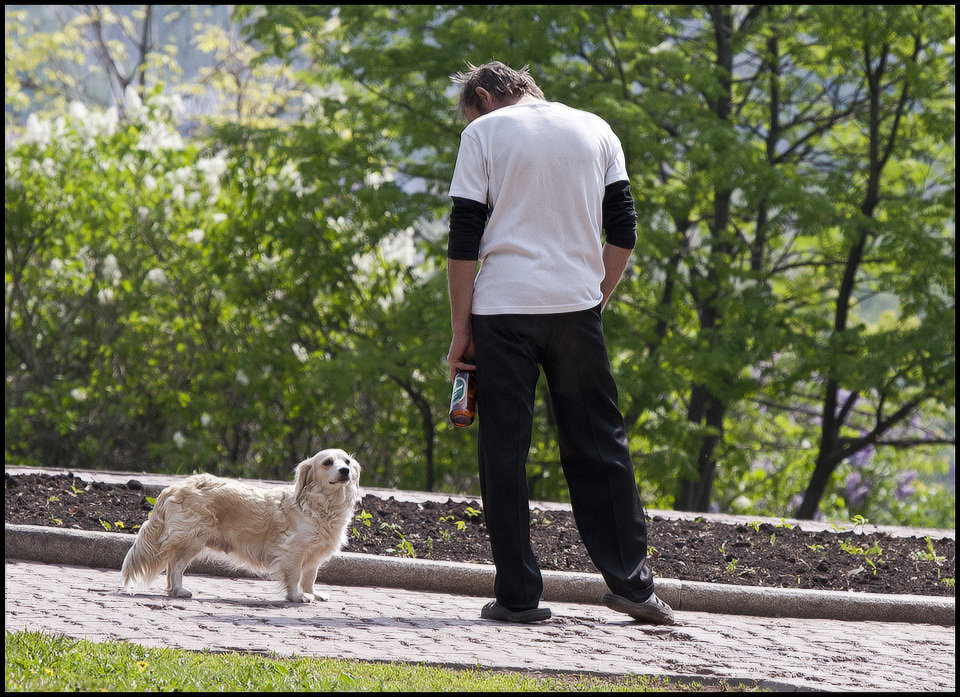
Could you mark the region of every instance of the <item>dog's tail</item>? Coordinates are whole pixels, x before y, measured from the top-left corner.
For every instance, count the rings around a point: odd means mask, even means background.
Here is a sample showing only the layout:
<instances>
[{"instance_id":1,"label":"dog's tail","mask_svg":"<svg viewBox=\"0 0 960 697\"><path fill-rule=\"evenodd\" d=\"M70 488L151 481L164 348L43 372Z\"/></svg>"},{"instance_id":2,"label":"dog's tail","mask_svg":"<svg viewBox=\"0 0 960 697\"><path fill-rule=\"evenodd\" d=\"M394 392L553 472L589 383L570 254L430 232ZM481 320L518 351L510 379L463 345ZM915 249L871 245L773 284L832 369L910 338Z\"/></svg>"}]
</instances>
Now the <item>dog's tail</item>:
<instances>
[{"instance_id":1,"label":"dog's tail","mask_svg":"<svg viewBox=\"0 0 960 697\"><path fill-rule=\"evenodd\" d=\"M124 589L132 586L147 587L152 583L166 564L165 556L162 552L161 542L164 535L165 527L164 515L168 493L165 489L158 497L151 514L138 533L133 545L124 557L121 570L121 578Z\"/></svg>"}]
</instances>

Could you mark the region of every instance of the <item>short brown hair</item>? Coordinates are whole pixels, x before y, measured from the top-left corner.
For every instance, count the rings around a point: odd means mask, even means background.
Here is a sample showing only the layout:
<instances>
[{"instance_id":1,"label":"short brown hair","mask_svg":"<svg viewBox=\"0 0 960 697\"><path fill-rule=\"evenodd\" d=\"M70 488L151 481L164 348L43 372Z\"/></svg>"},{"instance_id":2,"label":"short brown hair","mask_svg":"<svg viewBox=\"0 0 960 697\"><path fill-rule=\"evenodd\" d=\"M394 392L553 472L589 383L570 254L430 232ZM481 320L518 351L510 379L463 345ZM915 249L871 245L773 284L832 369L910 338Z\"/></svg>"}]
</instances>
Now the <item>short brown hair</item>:
<instances>
[{"instance_id":1,"label":"short brown hair","mask_svg":"<svg viewBox=\"0 0 960 697\"><path fill-rule=\"evenodd\" d=\"M467 62L467 72L460 71L451 79L461 87L457 111L458 116L465 119L467 108L479 108L480 102L477 95L477 89L481 87L500 100L518 99L526 94L544 100L544 95L529 73L528 65L516 70L498 61L494 61L477 67Z\"/></svg>"}]
</instances>

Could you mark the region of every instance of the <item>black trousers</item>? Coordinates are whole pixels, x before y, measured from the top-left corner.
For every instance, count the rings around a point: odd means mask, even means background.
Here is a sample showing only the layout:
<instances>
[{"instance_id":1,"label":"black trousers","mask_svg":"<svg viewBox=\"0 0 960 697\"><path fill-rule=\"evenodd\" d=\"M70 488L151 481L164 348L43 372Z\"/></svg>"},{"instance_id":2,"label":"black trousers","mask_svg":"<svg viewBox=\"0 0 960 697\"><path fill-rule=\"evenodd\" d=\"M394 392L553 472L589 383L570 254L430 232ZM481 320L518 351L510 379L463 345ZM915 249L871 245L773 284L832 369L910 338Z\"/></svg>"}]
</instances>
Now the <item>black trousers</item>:
<instances>
[{"instance_id":1,"label":"black trousers","mask_svg":"<svg viewBox=\"0 0 960 697\"><path fill-rule=\"evenodd\" d=\"M526 462L531 438L536 385L542 365L557 421L561 465L568 485L574 517L589 555L612 591L631 600L644 601L653 593L653 577L647 563L647 535L643 509L639 498L622 417L617 404L617 389L609 364L599 307L579 312L542 315L473 315L472 320L478 380L479 472L484 514L496 568L495 595L499 603L513 610L536 608L542 593L542 578L530 541Z\"/></svg>"}]
</instances>

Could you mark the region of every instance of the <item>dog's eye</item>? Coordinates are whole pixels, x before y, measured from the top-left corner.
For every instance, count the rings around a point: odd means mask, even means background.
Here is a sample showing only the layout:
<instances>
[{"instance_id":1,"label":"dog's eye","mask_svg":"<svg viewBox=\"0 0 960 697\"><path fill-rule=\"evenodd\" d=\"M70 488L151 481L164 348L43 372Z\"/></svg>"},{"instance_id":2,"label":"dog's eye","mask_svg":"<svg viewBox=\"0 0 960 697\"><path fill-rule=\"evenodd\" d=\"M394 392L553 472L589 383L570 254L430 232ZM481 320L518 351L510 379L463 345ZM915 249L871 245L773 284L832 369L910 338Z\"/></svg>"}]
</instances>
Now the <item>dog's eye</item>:
<instances>
[{"instance_id":1,"label":"dog's eye","mask_svg":"<svg viewBox=\"0 0 960 697\"><path fill-rule=\"evenodd\" d=\"M335 461L331 458L326 458L328 459L323 460L321 464L325 467L329 467L333 465Z\"/></svg>"}]
</instances>

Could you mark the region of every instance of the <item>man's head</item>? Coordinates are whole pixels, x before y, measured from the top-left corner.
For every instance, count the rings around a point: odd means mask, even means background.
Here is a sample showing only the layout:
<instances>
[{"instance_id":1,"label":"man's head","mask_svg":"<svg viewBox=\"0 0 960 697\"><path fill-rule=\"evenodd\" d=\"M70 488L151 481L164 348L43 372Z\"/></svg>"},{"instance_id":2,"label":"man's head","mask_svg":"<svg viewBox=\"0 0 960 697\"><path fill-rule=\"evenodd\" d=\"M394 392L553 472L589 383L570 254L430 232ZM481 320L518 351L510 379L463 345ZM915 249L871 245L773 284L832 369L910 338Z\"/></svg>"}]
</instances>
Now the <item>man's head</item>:
<instances>
[{"instance_id":1,"label":"man's head","mask_svg":"<svg viewBox=\"0 0 960 697\"><path fill-rule=\"evenodd\" d=\"M516 70L496 60L478 67L468 63L467 72L461 72L453 77L454 82L461 85L457 114L468 122L495 109L515 103L527 95L544 100L544 95L530 75L527 67Z\"/></svg>"}]
</instances>

